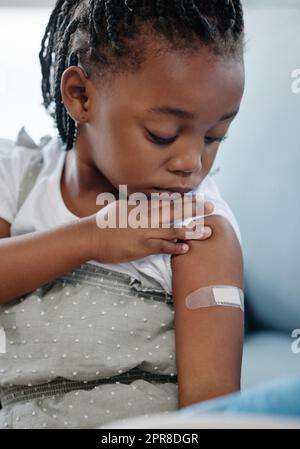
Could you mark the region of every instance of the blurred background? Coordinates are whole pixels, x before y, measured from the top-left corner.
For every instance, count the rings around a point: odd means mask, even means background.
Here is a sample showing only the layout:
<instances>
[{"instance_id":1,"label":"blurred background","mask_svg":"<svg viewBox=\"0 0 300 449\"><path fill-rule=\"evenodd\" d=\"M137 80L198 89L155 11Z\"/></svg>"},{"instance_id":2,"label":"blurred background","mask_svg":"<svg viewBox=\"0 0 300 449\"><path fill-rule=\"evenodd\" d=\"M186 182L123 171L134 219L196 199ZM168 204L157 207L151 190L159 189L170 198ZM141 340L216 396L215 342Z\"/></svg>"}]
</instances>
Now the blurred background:
<instances>
[{"instance_id":1,"label":"blurred background","mask_svg":"<svg viewBox=\"0 0 300 449\"><path fill-rule=\"evenodd\" d=\"M212 171L222 195L232 209L240 226L245 264L247 335L244 353L242 383L245 388L271 378L300 372L300 348L295 350L295 338L300 335L300 298L298 280L300 276L300 203L299 199L300 135L300 0L244 0L246 35L246 89L240 112L230 130L228 139L221 146ZM22 125L37 143L44 134L56 135L56 129L41 105L41 76L38 56L42 36L55 2L43 0L0 0L0 97L1 101L0 118L0 138L16 139Z\"/></svg>"},{"instance_id":2,"label":"blurred background","mask_svg":"<svg viewBox=\"0 0 300 449\"><path fill-rule=\"evenodd\" d=\"M55 5L55 1L37 0L9 0L0 0L0 52L1 56L0 85L0 95L2 107L0 113L0 137L15 139L20 128L24 125L29 134L38 141L41 134L56 135L52 122L41 105L42 101L41 86L41 75L38 56L40 45L44 30L47 24L52 7Z\"/></svg>"}]
</instances>

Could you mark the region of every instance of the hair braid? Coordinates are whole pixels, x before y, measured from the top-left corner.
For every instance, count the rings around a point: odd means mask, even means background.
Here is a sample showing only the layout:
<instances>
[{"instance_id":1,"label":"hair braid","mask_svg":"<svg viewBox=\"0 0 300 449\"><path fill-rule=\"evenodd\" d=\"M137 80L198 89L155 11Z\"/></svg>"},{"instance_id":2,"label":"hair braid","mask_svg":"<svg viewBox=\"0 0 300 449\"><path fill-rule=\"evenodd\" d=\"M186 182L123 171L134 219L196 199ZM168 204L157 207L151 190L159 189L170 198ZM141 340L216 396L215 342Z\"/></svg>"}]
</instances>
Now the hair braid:
<instances>
[{"instance_id":1,"label":"hair braid","mask_svg":"<svg viewBox=\"0 0 300 449\"><path fill-rule=\"evenodd\" d=\"M67 112L65 108L64 108L61 95L60 82L62 75L66 67L67 52L70 39L71 35L76 31L78 24L78 20L74 19L67 27L64 37L64 40L59 54L58 63L56 82L55 91L56 113L57 123L58 129L60 136L65 143L67 140L66 117Z\"/></svg>"},{"instance_id":2,"label":"hair braid","mask_svg":"<svg viewBox=\"0 0 300 449\"><path fill-rule=\"evenodd\" d=\"M234 7L235 13L235 22L233 25L233 31L235 36L238 36L242 34L244 29L244 19L242 6L240 0L232 0L232 6Z\"/></svg>"},{"instance_id":3,"label":"hair braid","mask_svg":"<svg viewBox=\"0 0 300 449\"><path fill-rule=\"evenodd\" d=\"M213 32L212 27L207 18L200 12L199 8L195 5L194 0L186 0L186 5L185 5L188 19L188 18L192 18L195 22L199 28L204 34L203 38L207 41L212 39Z\"/></svg>"},{"instance_id":4,"label":"hair braid","mask_svg":"<svg viewBox=\"0 0 300 449\"><path fill-rule=\"evenodd\" d=\"M75 138L77 133L77 126L75 122L69 114L67 112L67 122L66 126L67 132L67 140L66 151L68 151L73 148ZM69 66L73 65L77 66L78 64L78 57L77 52L73 52L70 57L69 62Z\"/></svg>"},{"instance_id":5,"label":"hair braid","mask_svg":"<svg viewBox=\"0 0 300 449\"><path fill-rule=\"evenodd\" d=\"M174 0L174 8L179 18L186 15L186 12L183 0Z\"/></svg>"},{"instance_id":6,"label":"hair braid","mask_svg":"<svg viewBox=\"0 0 300 449\"><path fill-rule=\"evenodd\" d=\"M114 12L114 1L112 0L105 0L105 12L107 23L107 31L113 47L117 50L119 50L118 42L118 38L119 36L117 31L117 27L116 20Z\"/></svg>"},{"instance_id":7,"label":"hair braid","mask_svg":"<svg viewBox=\"0 0 300 449\"><path fill-rule=\"evenodd\" d=\"M164 1L165 0L156 0L156 8L159 22L162 27L166 25L165 20L165 11L166 5Z\"/></svg>"},{"instance_id":8,"label":"hair braid","mask_svg":"<svg viewBox=\"0 0 300 449\"><path fill-rule=\"evenodd\" d=\"M44 99L44 104L46 108L49 106L51 100L50 97L50 70L52 59L52 55L53 41L57 23L58 17L57 13L63 4L65 0L59 0L51 15L45 31L45 33L41 43L41 49L39 53L39 57L41 65L42 71L42 91ZM49 34L47 49L45 44L48 37ZM45 59L45 65L43 60ZM44 51L46 47L46 52Z\"/></svg>"}]
</instances>

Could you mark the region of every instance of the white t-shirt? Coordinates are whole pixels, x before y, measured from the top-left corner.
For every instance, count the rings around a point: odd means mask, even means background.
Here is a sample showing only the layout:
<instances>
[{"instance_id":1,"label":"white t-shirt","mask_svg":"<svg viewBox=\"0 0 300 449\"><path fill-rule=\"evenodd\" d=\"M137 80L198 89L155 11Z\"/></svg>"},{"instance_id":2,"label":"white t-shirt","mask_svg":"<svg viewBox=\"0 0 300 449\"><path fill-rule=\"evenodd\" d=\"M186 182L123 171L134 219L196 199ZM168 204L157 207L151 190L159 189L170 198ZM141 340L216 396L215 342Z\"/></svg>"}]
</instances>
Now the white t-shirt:
<instances>
[{"instance_id":1,"label":"white t-shirt","mask_svg":"<svg viewBox=\"0 0 300 449\"><path fill-rule=\"evenodd\" d=\"M17 209L19 187L24 174L29 165L32 156L37 150L14 144L14 142L4 139L0 139L0 217L11 223L11 237L35 231L42 231L80 218L68 210L61 195L60 182L65 159L67 153L61 148L59 137L54 137L42 148L44 159L43 166L32 190L19 211ZM139 271L155 279L168 293L172 295L172 281L171 254L154 254L137 260L118 264L104 264L93 261L89 262L130 275L140 280ZM236 219L231 209L221 196L215 181L208 175L194 192L204 193L204 199L212 201L216 207L212 214L225 216L233 227L241 244L241 237L240 230ZM187 219L184 224L191 220Z\"/></svg>"}]
</instances>

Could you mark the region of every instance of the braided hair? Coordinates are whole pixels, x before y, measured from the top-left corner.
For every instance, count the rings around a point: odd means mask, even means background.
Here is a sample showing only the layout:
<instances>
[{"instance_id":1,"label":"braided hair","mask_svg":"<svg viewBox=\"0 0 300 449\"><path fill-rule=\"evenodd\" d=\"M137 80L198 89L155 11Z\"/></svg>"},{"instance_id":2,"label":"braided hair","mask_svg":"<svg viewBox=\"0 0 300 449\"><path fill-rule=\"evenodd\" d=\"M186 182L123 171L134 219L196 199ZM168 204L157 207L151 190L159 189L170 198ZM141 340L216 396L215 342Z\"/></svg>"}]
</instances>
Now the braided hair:
<instances>
[{"instance_id":1,"label":"braided hair","mask_svg":"<svg viewBox=\"0 0 300 449\"><path fill-rule=\"evenodd\" d=\"M42 38L39 56L41 67L43 104L50 116L55 120L59 135L67 151L72 149L76 135L76 123L69 115L62 100L60 85L63 72L71 65L80 65L88 76L92 75L103 79L109 74L127 70L137 71L144 60L143 45L133 45L137 38L144 38L150 30L155 37L162 36L172 49L194 49L199 43L208 46L217 54L222 55L237 52L243 44L244 28L243 10L240 0L57 0Z\"/></svg>"}]
</instances>

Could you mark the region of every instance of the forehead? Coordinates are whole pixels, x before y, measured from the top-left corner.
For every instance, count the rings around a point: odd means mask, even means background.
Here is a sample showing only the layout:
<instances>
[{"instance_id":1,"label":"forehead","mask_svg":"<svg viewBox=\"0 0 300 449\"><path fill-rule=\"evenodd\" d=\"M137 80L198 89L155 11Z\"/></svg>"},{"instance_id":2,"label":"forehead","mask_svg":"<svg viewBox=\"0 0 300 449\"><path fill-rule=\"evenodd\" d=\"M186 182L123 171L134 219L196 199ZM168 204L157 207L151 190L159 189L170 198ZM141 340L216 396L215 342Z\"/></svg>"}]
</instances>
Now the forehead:
<instances>
[{"instance_id":1,"label":"forehead","mask_svg":"<svg viewBox=\"0 0 300 449\"><path fill-rule=\"evenodd\" d=\"M206 47L202 47L197 50L186 52L178 50L156 49L147 52L145 60L139 70L135 73L126 73L117 75L113 83L112 107L129 110L142 114L148 114L149 109L164 105L187 109L194 112L196 117L203 121L215 120L217 115L222 116L238 108L243 94L244 86L244 66L242 57L232 57L228 59L214 54ZM113 104L113 99L117 100L117 104Z\"/></svg>"}]
</instances>

